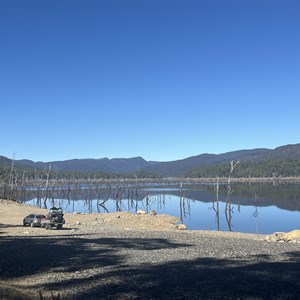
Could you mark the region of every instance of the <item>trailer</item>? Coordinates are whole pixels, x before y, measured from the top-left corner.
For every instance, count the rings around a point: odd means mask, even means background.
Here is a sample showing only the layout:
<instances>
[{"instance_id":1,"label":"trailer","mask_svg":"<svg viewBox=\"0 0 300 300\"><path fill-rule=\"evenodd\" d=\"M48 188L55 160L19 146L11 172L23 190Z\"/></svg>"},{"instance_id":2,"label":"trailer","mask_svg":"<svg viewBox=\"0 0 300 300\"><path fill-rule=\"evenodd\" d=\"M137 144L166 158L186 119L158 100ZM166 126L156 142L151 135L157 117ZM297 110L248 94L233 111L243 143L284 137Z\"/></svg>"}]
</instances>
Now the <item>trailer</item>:
<instances>
[{"instance_id":1,"label":"trailer","mask_svg":"<svg viewBox=\"0 0 300 300\"><path fill-rule=\"evenodd\" d=\"M56 207L52 207L49 211L46 216L46 218L41 221L41 227L43 227L48 230L49 229L62 229L65 222L63 211L61 207L57 208Z\"/></svg>"}]
</instances>

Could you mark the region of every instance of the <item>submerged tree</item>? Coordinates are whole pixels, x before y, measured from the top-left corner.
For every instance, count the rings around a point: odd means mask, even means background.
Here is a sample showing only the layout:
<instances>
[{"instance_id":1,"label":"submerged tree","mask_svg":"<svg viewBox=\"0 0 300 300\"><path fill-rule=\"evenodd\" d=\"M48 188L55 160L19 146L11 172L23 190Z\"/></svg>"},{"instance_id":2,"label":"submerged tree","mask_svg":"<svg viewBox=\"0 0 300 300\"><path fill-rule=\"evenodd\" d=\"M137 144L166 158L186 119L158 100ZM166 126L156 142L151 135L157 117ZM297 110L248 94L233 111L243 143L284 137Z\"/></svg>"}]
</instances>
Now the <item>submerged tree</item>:
<instances>
[{"instance_id":1,"label":"submerged tree","mask_svg":"<svg viewBox=\"0 0 300 300\"><path fill-rule=\"evenodd\" d=\"M44 203L44 207L47 208L47 203L46 205L47 201L49 192L49 181L51 169L51 163L49 166L49 169L47 173L46 174L46 183L45 192Z\"/></svg>"},{"instance_id":2,"label":"submerged tree","mask_svg":"<svg viewBox=\"0 0 300 300\"><path fill-rule=\"evenodd\" d=\"M215 202L213 200L213 207L212 207L216 214L216 218L217 228L218 232L220 229L220 222L219 205L219 177L217 177L216 180L215 193L216 191L216 200ZM216 202L216 206L215 208L215 203Z\"/></svg>"},{"instance_id":3,"label":"submerged tree","mask_svg":"<svg viewBox=\"0 0 300 300\"><path fill-rule=\"evenodd\" d=\"M233 172L235 167L239 164L239 159L235 164L234 161L229 162L231 167L230 170L228 177L227 184L227 194L225 207L225 211L226 223L227 221L229 231L232 231L232 225L231 223L233 211L233 207L231 207L231 195L233 191L232 192L231 181L231 176Z\"/></svg>"}]
</instances>

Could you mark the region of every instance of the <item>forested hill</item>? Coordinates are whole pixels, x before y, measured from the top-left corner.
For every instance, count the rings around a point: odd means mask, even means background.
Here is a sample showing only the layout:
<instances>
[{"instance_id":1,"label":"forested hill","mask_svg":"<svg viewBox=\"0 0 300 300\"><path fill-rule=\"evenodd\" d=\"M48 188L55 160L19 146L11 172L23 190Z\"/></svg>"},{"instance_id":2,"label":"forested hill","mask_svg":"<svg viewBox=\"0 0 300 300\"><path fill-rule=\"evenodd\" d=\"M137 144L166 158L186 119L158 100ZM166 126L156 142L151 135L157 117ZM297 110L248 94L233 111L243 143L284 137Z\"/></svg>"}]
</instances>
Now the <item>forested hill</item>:
<instances>
[{"instance_id":1,"label":"forested hill","mask_svg":"<svg viewBox=\"0 0 300 300\"><path fill-rule=\"evenodd\" d=\"M161 163L145 168L145 170L159 173L165 176L181 176L204 177L226 176L230 169L230 161L240 161L238 169L241 170L238 176L245 177L261 174L265 176L272 176L273 173L283 174L293 176L298 172L298 164L300 164L300 144L282 146L274 149L258 148L258 149L234 151L221 154L203 154L181 160ZM234 175L238 175L236 171ZM255 173L252 168L256 170Z\"/></svg>"},{"instance_id":2,"label":"forested hill","mask_svg":"<svg viewBox=\"0 0 300 300\"><path fill-rule=\"evenodd\" d=\"M255 160L255 157L261 157L272 151L268 149L255 149L251 150L244 150L229 152L221 154L203 154L176 161L164 162L147 167L144 170L158 173L164 176L184 176L188 172L196 168L201 168L207 166L211 166L217 164L230 163L231 160L251 159Z\"/></svg>"},{"instance_id":3,"label":"forested hill","mask_svg":"<svg viewBox=\"0 0 300 300\"><path fill-rule=\"evenodd\" d=\"M73 171L88 172L95 172L118 173L126 173L135 172L156 163L154 162L148 162L140 157L135 157L133 158L119 158L111 159L107 158L93 159L75 159L62 161L42 162L35 162L28 160L20 160L16 162L31 167L47 169L51 164L51 168L55 170Z\"/></svg>"},{"instance_id":4,"label":"forested hill","mask_svg":"<svg viewBox=\"0 0 300 300\"><path fill-rule=\"evenodd\" d=\"M296 176L300 176L300 144L293 145L287 145L252 156L241 157L239 163L234 170L234 177L266 177L281 176L285 177ZM194 177L205 177L228 176L230 169L230 164L225 162L205 166L196 168L195 168L187 172L185 176Z\"/></svg>"},{"instance_id":5,"label":"forested hill","mask_svg":"<svg viewBox=\"0 0 300 300\"><path fill-rule=\"evenodd\" d=\"M15 168L49 169L50 164L53 171L63 171L116 174L132 174L132 176L143 174L155 174L159 176L181 176L204 177L227 176L229 171L231 161L241 160L235 171L235 176L249 177L250 176L271 176L275 173L282 176L294 176L300 173L300 144L282 146L274 149L259 148L258 149L233 151L221 154L203 154L186 158L181 160L162 162L146 161L142 157L107 159L109 158L91 159L75 159L62 161L42 162L36 162L29 160L14 160L14 164ZM9 159L0 155L0 168L5 167L7 170L13 162Z\"/></svg>"}]
</instances>

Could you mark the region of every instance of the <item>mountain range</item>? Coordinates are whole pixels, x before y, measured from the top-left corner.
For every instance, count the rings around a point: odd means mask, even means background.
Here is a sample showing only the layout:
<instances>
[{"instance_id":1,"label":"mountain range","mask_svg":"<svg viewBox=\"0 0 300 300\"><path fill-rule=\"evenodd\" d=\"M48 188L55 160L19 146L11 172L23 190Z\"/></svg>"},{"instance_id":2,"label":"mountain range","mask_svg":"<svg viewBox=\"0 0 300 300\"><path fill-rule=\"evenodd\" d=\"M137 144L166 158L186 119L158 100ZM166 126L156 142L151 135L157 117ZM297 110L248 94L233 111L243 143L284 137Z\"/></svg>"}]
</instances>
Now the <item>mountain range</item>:
<instances>
[{"instance_id":1,"label":"mountain range","mask_svg":"<svg viewBox=\"0 0 300 300\"><path fill-rule=\"evenodd\" d=\"M218 164L226 164L233 160L248 161L258 162L269 159L293 159L300 160L300 144L294 144L292 145L286 145L274 149L260 148L248 150L241 150L223 153L221 154L208 154L206 153L179 160L165 162L151 161L147 161L141 157L125 158L117 158L111 159L107 158L93 159L74 159L61 161L41 162L35 162L31 160L24 159L20 160L15 160L16 165L30 167L40 169L47 169L51 165L52 170L76 171L87 172L123 173L146 172L156 173L162 176L181 176L193 169L206 166ZM0 165L11 163L11 160L0 155Z\"/></svg>"}]
</instances>

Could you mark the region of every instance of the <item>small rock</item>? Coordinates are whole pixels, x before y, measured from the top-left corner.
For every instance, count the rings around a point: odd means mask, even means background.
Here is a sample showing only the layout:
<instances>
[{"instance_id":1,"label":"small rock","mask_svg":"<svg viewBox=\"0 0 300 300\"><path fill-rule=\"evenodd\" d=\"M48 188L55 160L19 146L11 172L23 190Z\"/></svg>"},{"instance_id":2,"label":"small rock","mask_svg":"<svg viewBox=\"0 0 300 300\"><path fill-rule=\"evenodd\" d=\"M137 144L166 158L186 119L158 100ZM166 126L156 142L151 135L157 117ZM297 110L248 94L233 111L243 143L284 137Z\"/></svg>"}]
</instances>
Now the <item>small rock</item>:
<instances>
[{"instance_id":1,"label":"small rock","mask_svg":"<svg viewBox=\"0 0 300 300\"><path fill-rule=\"evenodd\" d=\"M299 239L300 237L300 230L294 230L289 232L288 232L284 234L281 238L283 240L287 242L288 242L295 239Z\"/></svg>"},{"instance_id":2,"label":"small rock","mask_svg":"<svg viewBox=\"0 0 300 300\"><path fill-rule=\"evenodd\" d=\"M154 216L157 215L156 211L155 210L151 210L150 213L150 215Z\"/></svg>"},{"instance_id":3,"label":"small rock","mask_svg":"<svg viewBox=\"0 0 300 300\"><path fill-rule=\"evenodd\" d=\"M292 243L300 243L300 239L295 239L293 240L289 241Z\"/></svg>"},{"instance_id":4,"label":"small rock","mask_svg":"<svg viewBox=\"0 0 300 300\"><path fill-rule=\"evenodd\" d=\"M81 225L81 223L82 222L78 221L77 220L76 225Z\"/></svg>"},{"instance_id":5,"label":"small rock","mask_svg":"<svg viewBox=\"0 0 300 300\"><path fill-rule=\"evenodd\" d=\"M179 224L178 226L177 224L177 229L180 230L187 230L187 228L185 224Z\"/></svg>"},{"instance_id":6,"label":"small rock","mask_svg":"<svg viewBox=\"0 0 300 300\"><path fill-rule=\"evenodd\" d=\"M137 214L140 215L146 215L146 212L142 210L137 210Z\"/></svg>"},{"instance_id":7,"label":"small rock","mask_svg":"<svg viewBox=\"0 0 300 300\"><path fill-rule=\"evenodd\" d=\"M272 234L267 236L265 239L266 241L271 242L289 242L295 240L300 239L300 230L294 230L286 233L284 232L276 232Z\"/></svg>"},{"instance_id":8,"label":"small rock","mask_svg":"<svg viewBox=\"0 0 300 300\"><path fill-rule=\"evenodd\" d=\"M265 240L269 242L276 242L280 240L284 233L282 233L276 232L276 233L266 236L267 237L263 240Z\"/></svg>"}]
</instances>

